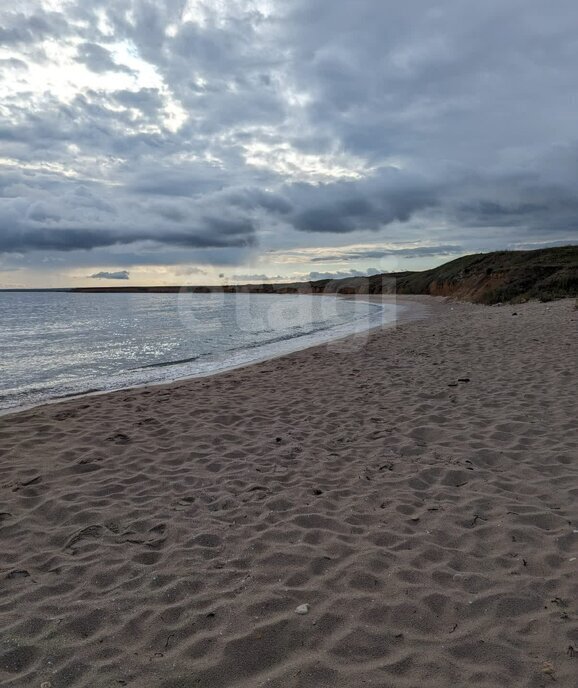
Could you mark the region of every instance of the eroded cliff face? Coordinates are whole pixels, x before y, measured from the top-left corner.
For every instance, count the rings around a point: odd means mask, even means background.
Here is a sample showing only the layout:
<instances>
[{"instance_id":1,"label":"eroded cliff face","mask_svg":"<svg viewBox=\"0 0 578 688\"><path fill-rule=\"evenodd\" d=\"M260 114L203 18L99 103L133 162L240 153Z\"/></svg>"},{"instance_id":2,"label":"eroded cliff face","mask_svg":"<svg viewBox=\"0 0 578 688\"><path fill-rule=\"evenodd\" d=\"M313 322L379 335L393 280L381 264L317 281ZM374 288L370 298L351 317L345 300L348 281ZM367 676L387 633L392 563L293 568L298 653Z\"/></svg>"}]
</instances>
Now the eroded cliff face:
<instances>
[{"instance_id":1,"label":"eroded cliff face","mask_svg":"<svg viewBox=\"0 0 578 688\"><path fill-rule=\"evenodd\" d=\"M549 300L559 298L578 296L578 268L560 268L556 266L537 266L524 268L468 274L452 280L432 280L427 293L436 296L446 296L480 303L517 302L532 299Z\"/></svg>"},{"instance_id":2,"label":"eroded cliff face","mask_svg":"<svg viewBox=\"0 0 578 688\"><path fill-rule=\"evenodd\" d=\"M513 302L534 299L549 300L557 298L578 296L578 247L569 246L535 251L499 252L466 256L428 271L396 273L313 284L315 289L321 291L337 291L344 294L344 289L354 289L357 293L420 294L449 297L483 303Z\"/></svg>"},{"instance_id":3,"label":"eroded cliff face","mask_svg":"<svg viewBox=\"0 0 578 688\"><path fill-rule=\"evenodd\" d=\"M433 296L442 296L477 302L484 300L485 295L501 288L508 283L508 273L494 273L489 276L485 275L471 275L463 278L457 281L443 281L433 280L429 286L429 294Z\"/></svg>"}]
</instances>

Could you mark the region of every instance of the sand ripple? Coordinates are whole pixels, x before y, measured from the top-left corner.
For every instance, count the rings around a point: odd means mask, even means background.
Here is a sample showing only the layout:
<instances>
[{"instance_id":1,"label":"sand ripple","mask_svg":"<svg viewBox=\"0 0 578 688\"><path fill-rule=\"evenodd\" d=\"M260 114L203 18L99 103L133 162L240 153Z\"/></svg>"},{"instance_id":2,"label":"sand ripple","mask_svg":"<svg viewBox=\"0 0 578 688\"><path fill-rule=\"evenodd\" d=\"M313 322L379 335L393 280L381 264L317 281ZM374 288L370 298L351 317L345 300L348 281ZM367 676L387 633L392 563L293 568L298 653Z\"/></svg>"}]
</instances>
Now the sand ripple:
<instances>
[{"instance_id":1,"label":"sand ripple","mask_svg":"<svg viewBox=\"0 0 578 688\"><path fill-rule=\"evenodd\" d=\"M578 670L578 483L574 340L577 315L569 301L513 307L490 308L461 304L435 306L433 318L373 335L363 349L346 352L313 349L209 379L69 401L1 419L0 683L6 687L91 688L122 686L157 688L230 687L304 688L454 686L513 687L574 686ZM302 603L310 606L308 615L294 613Z\"/></svg>"}]
</instances>

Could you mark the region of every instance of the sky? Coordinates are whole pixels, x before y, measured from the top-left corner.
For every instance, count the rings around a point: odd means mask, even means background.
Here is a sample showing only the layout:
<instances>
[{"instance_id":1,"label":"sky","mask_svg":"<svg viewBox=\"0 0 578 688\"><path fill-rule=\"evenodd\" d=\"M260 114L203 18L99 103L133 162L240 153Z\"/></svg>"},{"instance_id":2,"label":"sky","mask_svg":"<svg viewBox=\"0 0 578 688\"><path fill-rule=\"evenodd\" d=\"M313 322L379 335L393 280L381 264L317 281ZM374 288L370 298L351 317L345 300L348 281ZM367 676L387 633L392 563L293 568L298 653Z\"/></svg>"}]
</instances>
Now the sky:
<instances>
[{"instance_id":1,"label":"sky","mask_svg":"<svg viewBox=\"0 0 578 688\"><path fill-rule=\"evenodd\" d=\"M435 0L112 0L16 0L0 8L0 288L229 283L310 279L429 268L468 253L578 243L578 6L574 0Z\"/></svg>"}]
</instances>

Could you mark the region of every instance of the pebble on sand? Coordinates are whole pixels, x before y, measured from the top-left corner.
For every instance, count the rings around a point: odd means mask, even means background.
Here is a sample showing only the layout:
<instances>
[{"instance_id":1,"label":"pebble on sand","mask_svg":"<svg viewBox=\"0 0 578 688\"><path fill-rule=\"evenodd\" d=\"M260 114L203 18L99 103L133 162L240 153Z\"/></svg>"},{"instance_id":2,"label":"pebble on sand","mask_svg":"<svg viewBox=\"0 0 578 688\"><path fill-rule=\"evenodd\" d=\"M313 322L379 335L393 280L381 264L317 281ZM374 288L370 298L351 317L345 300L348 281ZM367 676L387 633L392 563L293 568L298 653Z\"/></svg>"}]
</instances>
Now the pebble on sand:
<instances>
[{"instance_id":1,"label":"pebble on sand","mask_svg":"<svg viewBox=\"0 0 578 688\"><path fill-rule=\"evenodd\" d=\"M295 609L295 613L301 615L305 615L309 613L310 607L308 604L302 604Z\"/></svg>"}]
</instances>

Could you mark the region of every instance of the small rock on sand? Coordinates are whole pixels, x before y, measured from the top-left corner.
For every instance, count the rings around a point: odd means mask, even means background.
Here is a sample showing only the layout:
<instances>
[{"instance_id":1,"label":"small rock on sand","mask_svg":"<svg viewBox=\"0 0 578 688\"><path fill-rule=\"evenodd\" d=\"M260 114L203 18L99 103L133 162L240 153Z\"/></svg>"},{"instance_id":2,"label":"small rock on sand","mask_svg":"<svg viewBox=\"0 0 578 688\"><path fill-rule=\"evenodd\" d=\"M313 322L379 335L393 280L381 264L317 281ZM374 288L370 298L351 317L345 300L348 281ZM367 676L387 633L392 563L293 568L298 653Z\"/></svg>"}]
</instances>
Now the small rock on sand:
<instances>
[{"instance_id":1,"label":"small rock on sand","mask_svg":"<svg viewBox=\"0 0 578 688\"><path fill-rule=\"evenodd\" d=\"M305 615L309 613L310 607L308 604L302 604L295 609L295 613L301 615Z\"/></svg>"}]
</instances>

